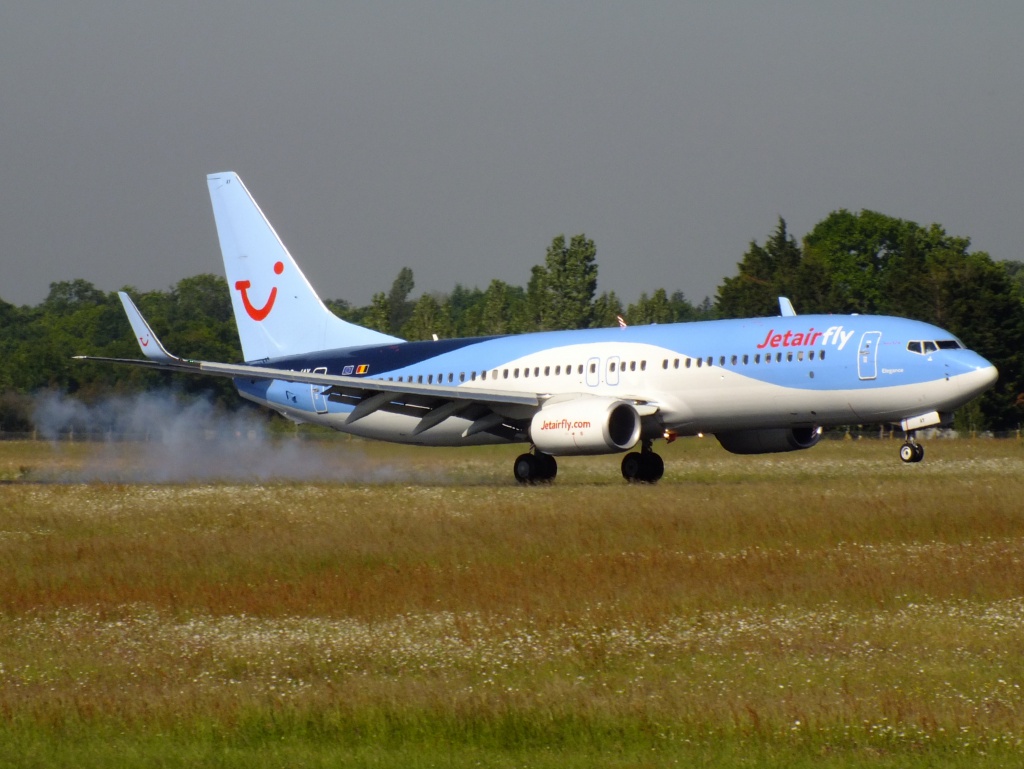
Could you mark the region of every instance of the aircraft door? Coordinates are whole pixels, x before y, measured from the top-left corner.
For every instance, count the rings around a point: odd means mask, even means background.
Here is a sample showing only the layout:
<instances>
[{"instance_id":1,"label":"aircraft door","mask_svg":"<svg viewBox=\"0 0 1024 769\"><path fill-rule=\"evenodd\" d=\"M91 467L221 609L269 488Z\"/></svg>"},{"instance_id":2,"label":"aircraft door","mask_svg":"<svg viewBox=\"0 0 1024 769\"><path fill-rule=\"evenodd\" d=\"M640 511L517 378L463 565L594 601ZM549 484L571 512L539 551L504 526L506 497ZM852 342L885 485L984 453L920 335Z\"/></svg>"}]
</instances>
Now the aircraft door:
<instances>
[{"instance_id":1,"label":"aircraft door","mask_svg":"<svg viewBox=\"0 0 1024 769\"><path fill-rule=\"evenodd\" d=\"M874 380L877 376L877 359L878 347L881 335L881 331L868 331L863 334L858 347L858 375L861 380Z\"/></svg>"},{"instance_id":2,"label":"aircraft door","mask_svg":"<svg viewBox=\"0 0 1024 769\"><path fill-rule=\"evenodd\" d=\"M311 394L314 411L319 414L327 413L327 398L325 394L326 387L312 383L311 388ZM313 370L313 373L320 374L327 374L327 367L318 367Z\"/></svg>"}]
</instances>

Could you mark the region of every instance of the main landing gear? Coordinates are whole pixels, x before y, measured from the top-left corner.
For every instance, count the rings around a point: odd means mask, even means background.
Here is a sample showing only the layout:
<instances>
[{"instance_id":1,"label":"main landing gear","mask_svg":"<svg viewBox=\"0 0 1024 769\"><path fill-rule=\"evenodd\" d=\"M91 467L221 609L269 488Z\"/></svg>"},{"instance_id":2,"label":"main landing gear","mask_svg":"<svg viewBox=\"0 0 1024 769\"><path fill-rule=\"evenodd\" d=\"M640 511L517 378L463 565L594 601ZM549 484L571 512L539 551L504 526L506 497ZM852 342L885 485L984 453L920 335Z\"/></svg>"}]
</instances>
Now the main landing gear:
<instances>
[{"instance_id":1,"label":"main landing gear","mask_svg":"<svg viewBox=\"0 0 1024 769\"><path fill-rule=\"evenodd\" d=\"M899 451L900 459L906 463L913 463L920 462L924 457L924 447L917 443L913 432L907 433L907 440L901 446Z\"/></svg>"},{"instance_id":2,"label":"main landing gear","mask_svg":"<svg viewBox=\"0 0 1024 769\"><path fill-rule=\"evenodd\" d=\"M623 477L630 482L654 483L661 479L664 473L664 460L652 450L652 442L649 438L641 442L641 451L628 453L623 459L621 467Z\"/></svg>"},{"instance_id":3,"label":"main landing gear","mask_svg":"<svg viewBox=\"0 0 1024 769\"><path fill-rule=\"evenodd\" d=\"M524 484L531 483L548 482L554 479L557 473L557 463L553 456L541 452L521 454L514 462L514 474L517 481Z\"/></svg>"},{"instance_id":4,"label":"main landing gear","mask_svg":"<svg viewBox=\"0 0 1024 769\"><path fill-rule=\"evenodd\" d=\"M661 479L664 473L664 460L652 451L652 440L643 440L640 452L631 452L624 457L621 465L623 478L631 482L654 483ZM532 453L524 453L517 457L514 464L514 477L520 484L527 484L549 482L554 479L557 473L557 464L554 456L536 451Z\"/></svg>"}]
</instances>

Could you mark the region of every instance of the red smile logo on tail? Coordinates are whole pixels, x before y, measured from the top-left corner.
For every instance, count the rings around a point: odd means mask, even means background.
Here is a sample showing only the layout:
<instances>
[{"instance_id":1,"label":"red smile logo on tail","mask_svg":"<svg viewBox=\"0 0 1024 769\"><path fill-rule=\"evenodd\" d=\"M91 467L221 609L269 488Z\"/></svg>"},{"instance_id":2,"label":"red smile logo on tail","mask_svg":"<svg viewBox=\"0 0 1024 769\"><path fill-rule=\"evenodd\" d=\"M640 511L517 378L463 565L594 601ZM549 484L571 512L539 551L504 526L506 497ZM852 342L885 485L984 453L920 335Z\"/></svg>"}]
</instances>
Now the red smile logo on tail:
<instances>
[{"instance_id":1,"label":"red smile logo on tail","mask_svg":"<svg viewBox=\"0 0 1024 769\"><path fill-rule=\"evenodd\" d=\"M248 295L248 290L252 284L247 280L241 280L236 282L235 287L241 294L241 298L245 309L248 315L255 321L262 321L268 316L274 305L277 294L277 286L272 287L267 301L263 306L258 308L253 305ZM274 264L273 271L278 275L282 274L284 267L283 263L279 261Z\"/></svg>"}]
</instances>

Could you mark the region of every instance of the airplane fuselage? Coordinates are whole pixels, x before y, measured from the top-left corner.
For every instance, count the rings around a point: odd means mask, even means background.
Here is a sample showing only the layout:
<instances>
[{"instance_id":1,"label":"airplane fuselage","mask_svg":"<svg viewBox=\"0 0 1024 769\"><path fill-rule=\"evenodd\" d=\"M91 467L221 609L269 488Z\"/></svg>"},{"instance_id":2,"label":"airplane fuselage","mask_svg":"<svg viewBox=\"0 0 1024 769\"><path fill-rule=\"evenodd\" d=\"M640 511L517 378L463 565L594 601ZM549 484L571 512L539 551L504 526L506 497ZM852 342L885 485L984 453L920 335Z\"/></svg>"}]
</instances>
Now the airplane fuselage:
<instances>
[{"instance_id":1,"label":"airplane fuselage","mask_svg":"<svg viewBox=\"0 0 1024 769\"><path fill-rule=\"evenodd\" d=\"M545 397L601 397L657 406L656 418L644 420L643 437L655 437L667 431L680 435L778 427L811 427L899 421L927 412L948 413L986 389L994 379L994 370L984 358L965 348L947 332L928 324L894 317L814 315L564 331L507 336L404 343L337 350L260 362L261 366L397 382L540 393ZM347 425L354 404L325 395L322 387L291 382L235 379L241 395L299 421L317 423L369 438L428 445L464 445L529 440L529 435L503 436L488 432L464 435L470 420L455 415L418 434L419 416L380 411ZM503 411L511 419L523 416L515 405Z\"/></svg>"}]
</instances>

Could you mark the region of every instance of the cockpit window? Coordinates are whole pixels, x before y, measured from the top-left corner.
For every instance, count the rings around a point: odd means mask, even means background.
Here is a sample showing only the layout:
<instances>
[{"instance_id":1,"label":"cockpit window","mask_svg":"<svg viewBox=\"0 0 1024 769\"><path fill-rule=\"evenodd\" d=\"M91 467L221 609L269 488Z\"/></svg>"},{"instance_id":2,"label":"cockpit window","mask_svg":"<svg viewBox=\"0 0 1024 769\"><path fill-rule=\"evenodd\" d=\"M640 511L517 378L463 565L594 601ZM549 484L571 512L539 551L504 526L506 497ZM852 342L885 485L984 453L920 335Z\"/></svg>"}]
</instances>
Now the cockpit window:
<instances>
[{"instance_id":1,"label":"cockpit window","mask_svg":"<svg viewBox=\"0 0 1024 769\"><path fill-rule=\"evenodd\" d=\"M934 341L911 341L907 343L907 350L914 353L921 354L927 354L935 352L940 349L944 350L953 349L966 349L960 340L954 338Z\"/></svg>"}]
</instances>

